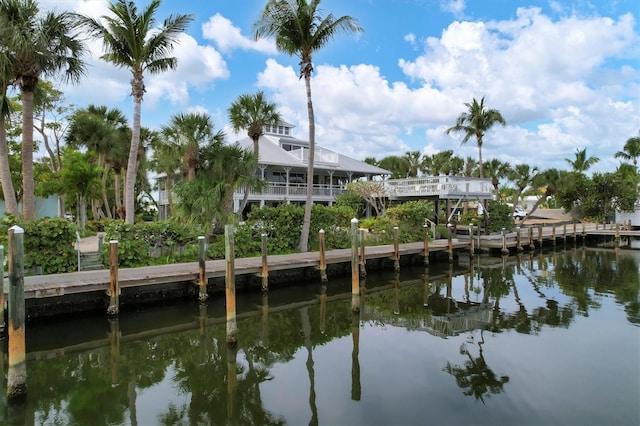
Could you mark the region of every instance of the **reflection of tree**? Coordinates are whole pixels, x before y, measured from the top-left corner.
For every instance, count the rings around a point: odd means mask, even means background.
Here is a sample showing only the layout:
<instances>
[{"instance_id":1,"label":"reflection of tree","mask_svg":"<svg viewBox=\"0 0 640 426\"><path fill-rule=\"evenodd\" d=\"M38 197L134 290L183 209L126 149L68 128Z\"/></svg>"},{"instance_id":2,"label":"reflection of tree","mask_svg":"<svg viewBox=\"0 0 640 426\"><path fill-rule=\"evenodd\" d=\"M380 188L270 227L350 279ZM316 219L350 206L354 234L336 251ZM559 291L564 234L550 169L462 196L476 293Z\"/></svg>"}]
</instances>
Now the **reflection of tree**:
<instances>
[{"instance_id":1,"label":"reflection of tree","mask_svg":"<svg viewBox=\"0 0 640 426\"><path fill-rule=\"evenodd\" d=\"M460 349L460 354L468 357L463 366L453 365L448 362L444 370L455 377L458 386L463 389L463 394L469 396L473 395L476 399L480 399L484 404L486 396L487 399L492 394L498 394L503 392L503 385L509 381L509 376L501 376L498 378L491 368L487 364L484 358L482 345L484 344L483 329L480 332L480 341L478 342L479 354L478 358L474 358L464 342Z\"/></svg>"}]
</instances>

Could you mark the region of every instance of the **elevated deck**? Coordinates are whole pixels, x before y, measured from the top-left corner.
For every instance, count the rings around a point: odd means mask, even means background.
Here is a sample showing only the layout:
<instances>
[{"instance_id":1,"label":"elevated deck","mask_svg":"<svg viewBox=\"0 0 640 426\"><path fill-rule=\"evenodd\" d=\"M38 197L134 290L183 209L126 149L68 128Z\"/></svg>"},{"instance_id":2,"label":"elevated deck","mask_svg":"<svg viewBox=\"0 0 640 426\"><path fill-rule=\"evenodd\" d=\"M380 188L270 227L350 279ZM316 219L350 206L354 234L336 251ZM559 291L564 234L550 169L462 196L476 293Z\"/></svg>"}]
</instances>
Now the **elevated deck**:
<instances>
[{"instance_id":1,"label":"elevated deck","mask_svg":"<svg viewBox=\"0 0 640 426\"><path fill-rule=\"evenodd\" d=\"M392 200L403 200L425 198L484 200L493 199L493 188L490 179L483 179L466 177L450 176L429 176L427 177L400 179L392 179L384 182L386 194Z\"/></svg>"}]
</instances>

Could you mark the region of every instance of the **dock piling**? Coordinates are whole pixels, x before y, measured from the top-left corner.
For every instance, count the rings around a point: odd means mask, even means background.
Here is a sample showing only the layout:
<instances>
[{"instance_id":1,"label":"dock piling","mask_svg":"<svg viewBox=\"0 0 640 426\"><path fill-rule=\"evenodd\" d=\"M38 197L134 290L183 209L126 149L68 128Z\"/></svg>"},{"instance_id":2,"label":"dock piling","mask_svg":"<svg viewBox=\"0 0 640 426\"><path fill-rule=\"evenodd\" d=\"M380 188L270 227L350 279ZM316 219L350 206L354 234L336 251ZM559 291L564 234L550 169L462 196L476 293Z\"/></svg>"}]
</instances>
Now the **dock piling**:
<instances>
[{"instance_id":1,"label":"dock piling","mask_svg":"<svg viewBox=\"0 0 640 426\"><path fill-rule=\"evenodd\" d=\"M428 226L426 223L423 227L424 244L423 251L424 264L425 266L429 266L429 243Z\"/></svg>"},{"instance_id":2,"label":"dock piling","mask_svg":"<svg viewBox=\"0 0 640 426\"><path fill-rule=\"evenodd\" d=\"M24 230L17 226L13 226L8 230L9 254L8 317L9 321L8 336L8 358L7 399L16 399L26 396L27 388L25 323L24 269Z\"/></svg>"},{"instance_id":3,"label":"dock piling","mask_svg":"<svg viewBox=\"0 0 640 426\"><path fill-rule=\"evenodd\" d=\"M394 252L393 256L394 262L394 271L398 272L400 270L400 266L399 257L400 259L399 250L399 228L396 226L393 227L394 237Z\"/></svg>"},{"instance_id":4,"label":"dock piling","mask_svg":"<svg viewBox=\"0 0 640 426\"><path fill-rule=\"evenodd\" d=\"M538 231L538 239L539 247L542 248L543 244L543 232L542 226L539 226L537 227Z\"/></svg>"},{"instance_id":5,"label":"dock piling","mask_svg":"<svg viewBox=\"0 0 640 426\"><path fill-rule=\"evenodd\" d=\"M509 253L506 242L506 235L505 228L502 228L501 232L502 236L502 246L501 251L502 255L508 255Z\"/></svg>"},{"instance_id":6,"label":"dock piling","mask_svg":"<svg viewBox=\"0 0 640 426\"><path fill-rule=\"evenodd\" d=\"M268 278L269 274L268 269L268 264L267 241L267 234L262 232L261 237L261 255L262 259L261 264L261 275L262 283L261 288L263 293L268 292Z\"/></svg>"},{"instance_id":7,"label":"dock piling","mask_svg":"<svg viewBox=\"0 0 640 426\"><path fill-rule=\"evenodd\" d=\"M319 267L321 279L322 282L327 282L328 280L326 269L325 246L325 232L322 228L319 231Z\"/></svg>"},{"instance_id":8,"label":"dock piling","mask_svg":"<svg viewBox=\"0 0 640 426\"><path fill-rule=\"evenodd\" d=\"M236 304L235 289L235 261L234 238L234 230L233 225L225 225L225 259L226 263L225 274L225 289L226 311L226 337L227 343L232 344L237 342Z\"/></svg>"},{"instance_id":9,"label":"dock piling","mask_svg":"<svg viewBox=\"0 0 640 426\"><path fill-rule=\"evenodd\" d=\"M469 226L469 254L472 259L475 253L474 241L473 234L473 226L471 223Z\"/></svg>"},{"instance_id":10,"label":"dock piling","mask_svg":"<svg viewBox=\"0 0 640 426\"><path fill-rule=\"evenodd\" d=\"M522 252L523 250L523 248L521 242L521 228L519 225L516 229L517 234L516 237L516 248L517 252Z\"/></svg>"},{"instance_id":11,"label":"dock piling","mask_svg":"<svg viewBox=\"0 0 640 426\"><path fill-rule=\"evenodd\" d=\"M555 248L556 245L556 224L552 225L552 243Z\"/></svg>"},{"instance_id":12,"label":"dock piling","mask_svg":"<svg viewBox=\"0 0 640 426\"><path fill-rule=\"evenodd\" d=\"M448 259L449 263L453 263L454 258L453 253L452 231L452 224L448 222L447 226L448 232Z\"/></svg>"},{"instance_id":13,"label":"dock piling","mask_svg":"<svg viewBox=\"0 0 640 426\"><path fill-rule=\"evenodd\" d=\"M200 303L204 303L208 298L207 287L207 283L205 261L206 254L205 245L205 236L198 236L198 255L199 273L198 277L199 293L198 299Z\"/></svg>"},{"instance_id":14,"label":"dock piling","mask_svg":"<svg viewBox=\"0 0 640 426\"><path fill-rule=\"evenodd\" d=\"M360 293L359 286L358 255L358 220L354 217L351 221L351 270L352 292L352 312L359 312L360 308L359 297Z\"/></svg>"},{"instance_id":15,"label":"dock piling","mask_svg":"<svg viewBox=\"0 0 640 426\"><path fill-rule=\"evenodd\" d=\"M113 316L114 315L118 315L119 311L119 296L120 292L118 274L118 240L110 240L109 253L110 274L109 287L107 292L110 299L107 311L107 315Z\"/></svg>"},{"instance_id":16,"label":"dock piling","mask_svg":"<svg viewBox=\"0 0 640 426\"><path fill-rule=\"evenodd\" d=\"M533 228L529 226L528 230L529 248L531 251L535 250L535 246L533 232Z\"/></svg>"}]
</instances>

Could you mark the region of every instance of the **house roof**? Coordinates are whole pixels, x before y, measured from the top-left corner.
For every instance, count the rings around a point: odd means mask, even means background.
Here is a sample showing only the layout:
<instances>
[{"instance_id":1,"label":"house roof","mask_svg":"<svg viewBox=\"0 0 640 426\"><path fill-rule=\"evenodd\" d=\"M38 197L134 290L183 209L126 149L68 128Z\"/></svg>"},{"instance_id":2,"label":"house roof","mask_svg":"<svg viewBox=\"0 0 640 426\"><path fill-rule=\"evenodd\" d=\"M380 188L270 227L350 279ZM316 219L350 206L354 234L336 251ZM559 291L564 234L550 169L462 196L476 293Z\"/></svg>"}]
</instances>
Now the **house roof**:
<instances>
[{"instance_id":1,"label":"house roof","mask_svg":"<svg viewBox=\"0 0 640 426\"><path fill-rule=\"evenodd\" d=\"M309 142L289 136L277 136L268 134L262 136L259 140L259 163L267 165L286 166L300 168L307 168L307 162L281 147L281 143L290 143L308 148ZM348 172L365 175L391 175L389 171L381 168L350 157L320 146L316 144L316 153L314 163L314 169L319 170L332 170ZM253 148L253 141L247 137L238 142L242 147L249 148ZM331 161L322 161L323 158L331 158Z\"/></svg>"}]
</instances>

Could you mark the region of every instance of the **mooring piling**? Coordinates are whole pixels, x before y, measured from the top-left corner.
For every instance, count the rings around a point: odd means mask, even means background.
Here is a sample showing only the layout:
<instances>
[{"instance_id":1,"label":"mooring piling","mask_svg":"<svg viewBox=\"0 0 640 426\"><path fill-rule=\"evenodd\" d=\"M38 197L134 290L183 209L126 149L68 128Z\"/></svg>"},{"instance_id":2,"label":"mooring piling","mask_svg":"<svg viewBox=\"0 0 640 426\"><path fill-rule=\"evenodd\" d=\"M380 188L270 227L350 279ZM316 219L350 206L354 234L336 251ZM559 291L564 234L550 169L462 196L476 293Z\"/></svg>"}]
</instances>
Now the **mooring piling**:
<instances>
[{"instance_id":1,"label":"mooring piling","mask_svg":"<svg viewBox=\"0 0 640 426\"><path fill-rule=\"evenodd\" d=\"M107 315L118 315L119 311L119 296L120 292L118 276L118 240L110 240L109 253L110 275L109 287L107 293L110 299L107 311Z\"/></svg>"},{"instance_id":2,"label":"mooring piling","mask_svg":"<svg viewBox=\"0 0 640 426\"><path fill-rule=\"evenodd\" d=\"M269 274L268 269L268 263L267 240L267 234L262 232L261 237L261 277L262 281L261 288L263 293L268 292L268 278Z\"/></svg>"},{"instance_id":3,"label":"mooring piling","mask_svg":"<svg viewBox=\"0 0 640 426\"><path fill-rule=\"evenodd\" d=\"M359 298L360 294L359 285L358 254L358 220L354 217L351 221L351 271L352 293L352 312L359 312L360 308L360 302Z\"/></svg>"},{"instance_id":4,"label":"mooring piling","mask_svg":"<svg viewBox=\"0 0 640 426\"><path fill-rule=\"evenodd\" d=\"M198 278L199 294L198 299L200 303L206 302L208 298L207 288L206 267L205 256L206 258L205 237L203 236L198 236L198 259L199 271Z\"/></svg>"},{"instance_id":5,"label":"mooring piling","mask_svg":"<svg viewBox=\"0 0 640 426\"><path fill-rule=\"evenodd\" d=\"M7 395L8 399L15 399L25 396L27 392L26 349L25 328L24 266L24 230L18 226L13 226L8 230L9 263L8 316L9 320L8 335L8 356Z\"/></svg>"},{"instance_id":6,"label":"mooring piling","mask_svg":"<svg viewBox=\"0 0 640 426\"><path fill-rule=\"evenodd\" d=\"M322 282L327 282L328 280L326 268L325 247L325 232L322 228L319 231L319 267L321 279Z\"/></svg>"},{"instance_id":7,"label":"mooring piling","mask_svg":"<svg viewBox=\"0 0 640 426\"><path fill-rule=\"evenodd\" d=\"M225 274L225 289L226 311L226 337L227 343L237 343L236 305L235 288L235 260L234 237L234 230L233 225L225 225L225 259L226 263Z\"/></svg>"}]
</instances>

